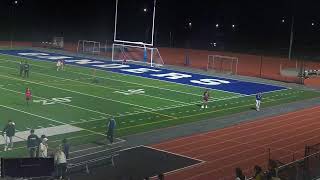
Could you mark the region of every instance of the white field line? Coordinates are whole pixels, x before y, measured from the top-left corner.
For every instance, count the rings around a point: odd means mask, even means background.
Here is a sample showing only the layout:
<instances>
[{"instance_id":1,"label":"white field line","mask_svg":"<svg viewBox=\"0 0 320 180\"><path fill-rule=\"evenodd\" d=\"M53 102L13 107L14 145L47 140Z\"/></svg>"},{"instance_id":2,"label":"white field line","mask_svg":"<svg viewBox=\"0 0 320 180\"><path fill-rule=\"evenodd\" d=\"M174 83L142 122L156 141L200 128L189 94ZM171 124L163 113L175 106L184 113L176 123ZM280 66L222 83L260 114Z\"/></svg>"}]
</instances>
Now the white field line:
<instances>
[{"instance_id":1,"label":"white field line","mask_svg":"<svg viewBox=\"0 0 320 180\"><path fill-rule=\"evenodd\" d=\"M224 111L229 110L245 107L251 106L254 104L246 104L246 105L230 107L231 108L226 108L218 110L210 111L208 111L201 113L194 114L185 116L177 117L177 119L188 118L191 117L203 115L207 114L211 114L211 113ZM166 120L165 120L153 122L141 124L136 125L123 128L119 128L118 130L123 130L138 127L149 125L162 123L167 122L169 122L176 119L168 119ZM293 97L287 97L285 98L279 98L276 100L264 101L264 103L274 102L275 101L289 99Z\"/></svg>"},{"instance_id":2,"label":"white field line","mask_svg":"<svg viewBox=\"0 0 320 180\"><path fill-rule=\"evenodd\" d=\"M122 91L124 90L109 87L105 86L97 85L98 84L86 83L81 81L65 78L54 76L49 75L42 73L33 72L33 74L38 74L40 75L49 77L63 80L64 81L71 81L91 86L99 87L101 88L108 89L116 91ZM147 97L159 99L172 102L183 104L187 104L188 103L180 101L164 98L156 96L149 95L145 94L136 94L138 95L145 96ZM1 66L0 67L10 69L15 69L13 68ZM48 82L51 84L55 84L56 83L52 83ZM68 85L69 87L69 84L65 84ZM78 84L77 86L79 86Z\"/></svg>"},{"instance_id":3,"label":"white field line","mask_svg":"<svg viewBox=\"0 0 320 180\"><path fill-rule=\"evenodd\" d=\"M116 79L109 78L100 76L95 76L88 74L84 73L76 72L71 71L70 73L78 74L87 76L92 77L96 77L109 80L121 82L131 84L136 85L140 87L142 86L151 88L163 90L170 91L178 93L191 95L196 96L202 96L202 95L191 93L179 91L171 89L163 88L156 86L142 84L133 82ZM9 62L13 62L17 63L17 61L0 58L0 60L3 60ZM43 67L44 68L49 68L46 66L37 65L33 63L32 63L33 66ZM80 66L74 65L70 65L78 68L82 66ZM106 71L100 69L96 69L96 70L106 72ZM28 58L24 58L27 59L35 60L36 59ZM50 61L46 61L45 59L45 62L51 63ZM180 84L176 84L172 83L175 85L182 85ZM16 57L18 56L8 55L11 56ZM116 73L118 76L119 74L120 73ZM8 54L4 54L2 55L6 55ZM167 85L165 86L169 86L171 85ZM113 72L109 72L112 73L114 74ZM1 52L0 54L2 54ZM121 75L123 75L122 73ZM134 77L136 77L135 75Z\"/></svg>"},{"instance_id":4,"label":"white field line","mask_svg":"<svg viewBox=\"0 0 320 180\"><path fill-rule=\"evenodd\" d=\"M87 111L96 113L109 116L113 116L110 114L109 114L93 110L77 106L66 103L61 102L57 101L56 103L61 104L72 107ZM0 87L0 89L1 89L12 92L20 94L25 94L23 93L18 91L12 90L6 88ZM43 100L49 100L51 99L43 98L45 97L35 96L34 95L32 96Z\"/></svg>"},{"instance_id":5,"label":"white field line","mask_svg":"<svg viewBox=\"0 0 320 180\"><path fill-rule=\"evenodd\" d=\"M76 136L68 137L68 141L69 140L75 139L82 138L90 136L97 135L93 133L88 133L90 134ZM94 147L89 148L82 150L72 151L69 153L75 153L79 151L83 151L96 148L98 148L101 146L96 146ZM126 142L126 140L119 138L114 138L116 139L120 140L119 141L113 144L119 143ZM23 149L27 147L25 146L22 146L18 147L12 149L14 150ZM49 141L50 143L61 142L61 139L57 139L57 140L50 141L49 139ZM0 153L3 152L5 151L0 151Z\"/></svg>"},{"instance_id":6,"label":"white field line","mask_svg":"<svg viewBox=\"0 0 320 180\"><path fill-rule=\"evenodd\" d=\"M187 86L199 88L202 88L200 87L195 85L183 84L184 83L171 82L163 80L155 79L146 77L142 77L138 76L130 75L122 73L117 73L110 71L103 70L91 67L83 67L86 68L95 69L99 71L108 72L112 73L110 74L115 74L119 75L120 74L124 76L137 77L154 80L155 81L165 82L175 84ZM251 95L246 95L239 93L232 92L216 89L211 89L213 90L222 92L227 93L231 93L244 96L249 96ZM21 57L20 58L33 60L35 61L39 61L39 60L40 59L35 59L28 57ZM163 88L160 89L165 90L176 92L182 93L183 92L172 90L170 90ZM18 57L20 56L17 56L0 53L1 54L14 57ZM74 65L70 65L69 66L78 67L82 67L84 66ZM48 62L50 62L50 61L43 59L43 60L41 59L40 61ZM98 76L94 76L97 77L105 79L108 79L108 78ZM11 60L5 59L1 59L4 60L14 62ZM155 88L159 89L161 88L157 87L149 86ZM191 95L195 95L192 93L187 93L187 94ZM121 82L122 80L117 80L117 81ZM128 83L130 82L123 81L124 82ZM114 80L116 79L110 79L110 80ZM87 75L89 74L85 74L83 75ZM134 84L136 83L132 83L130 84ZM142 86L144 85L138 84ZM184 94L186 94L185 91ZM80 74L82 74L81 72ZM239 81L238 79L237 81ZM198 94L197 96L199 96Z\"/></svg>"},{"instance_id":7,"label":"white field line","mask_svg":"<svg viewBox=\"0 0 320 180\"><path fill-rule=\"evenodd\" d=\"M39 83L31 81L21 79L7 76L3 75L0 75L0 76L4 77L8 79L13 79L15 80L28 82L40 85L49 87L71 92L80 94L84 95L91 96L104 99L109 100L109 99L97 96L84 93L67 89L61 88L56 87L48 85L41 83ZM184 105L173 105L168 107L170 108L160 108L156 110L152 110L151 108L148 108L149 110L145 112L150 112L150 110L154 112L157 111L165 110L170 109L181 107L189 106L192 105L201 104L201 101L197 101L197 102L188 103L184 103ZM238 96L234 96L223 98L213 98L213 100L209 100L209 102L215 102L232 99L243 97L246 97L244 96L236 95ZM126 103L127 102L115 101L117 100L112 100L110 101L114 101L122 103ZM133 105L136 106L141 107L140 105ZM0 66L0 67L7 68L9 67L6 67ZM8 69L12 69L14 68L10 68ZM146 108L148 107L143 107ZM41 72L40 74L42 74ZM132 105L134 104L130 104ZM133 114L135 114L134 112Z\"/></svg>"},{"instance_id":8,"label":"white field line","mask_svg":"<svg viewBox=\"0 0 320 180\"><path fill-rule=\"evenodd\" d=\"M64 91L71 92L73 93L82 95L96 98L119 103L137 107L144 109L152 110L154 109L150 108L134 104L126 102L114 100L115 99L111 99L98 96L89 94L76 91L62 88L57 87L49 85L42 83L40 83L28 80L25 80L17 78L9 77L11 76L0 75L2 77L9 78L7 79L12 79L20 81L28 82L34 84L40 85L48 87L55 89L63 90Z\"/></svg>"},{"instance_id":9,"label":"white field line","mask_svg":"<svg viewBox=\"0 0 320 180\"><path fill-rule=\"evenodd\" d=\"M7 106L3 105L0 105L0 107L4 107L3 108L15 111L26 114L36 117L47 120L53 122L65 125L70 125L70 124L55 120L51 118L46 117L39 115L31 113L21 110ZM98 135L107 136L104 134L100 133L90 130L82 128L84 130L94 134Z\"/></svg>"},{"instance_id":10,"label":"white field line","mask_svg":"<svg viewBox=\"0 0 320 180\"><path fill-rule=\"evenodd\" d=\"M123 91L122 89L118 89L110 87L98 85L96 84L88 83L72 79L65 78L56 76L54 76L42 73L34 72L32 73L34 74L38 74L44 76L50 77L53 78L60 79L60 81L71 81L79 83L86 85L98 87L111 90L118 91ZM145 96L147 97L159 99L173 102L178 103L186 104L186 102L179 101L155 96L144 94L136 94L138 95ZM0 66L0 67L10 69L15 69L8 67ZM50 83L52 82L47 82ZM69 85L68 83L67 85ZM77 86L79 86L78 84Z\"/></svg>"},{"instance_id":11,"label":"white field line","mask_svg":"<svg viewBox=\"0 0 320 180\"><path fill-rule=\"evenodd\" d=\"M145 146L143 145L140 147L143 147L151 149L162 152L170 154L177 156L179 156L190 159L201 162L206 162L203 160L192 157L176 153L167 151L165 150L160 149L149 146Z\"/></svg>"},{"instance_id":12,"label":"white field line","mask_svg":"<svg viewBox=\"0 0 320 180\"><path fill-rule=\"evenodd\" d=\"M141 114L148 113L153 113L159 111L167 110L171 110L176 108L185 107L189 106L194 105L200 104L202 102L194 102L187 105L180 105L179 107L179 105L172 107L163 108L155 110L148 111L144 111L135 113L131 113L119 116L114 116L117 117L124 117L128 116ZM102 119L100 120L90 120L83 122L77 122L71 123L71 125L75 125L85 123L94 122L104 120ZM236 96L232 98L232 97L224 99L221 99L217 101L213 101L215 102L222 101L230 99L241 98ZM172 118L179 119L179 117L170 117ZM168 116L163 114L162 114L158 114L162 116Z\"/></svg>"},{"instance_id":13,"label":"white field line","mask_svg":"<svg viewBox=\"0 0 320 180\"><path fill-rule=\"evenodd\" d=\"M104 86L87 83L71 79L63 78L49 75L41 73L34 72L36 73L34 74L39 74L44 75L50 77L57 78L61 79L66 80L77 82L84 84L97 86L100 87L108 89L119 90L121 89L117 89ZM112 79L98 76L101 78L127 83L135 84L141 86L145 86L149 87L148 85L144 85L142 84L125 81L120 80L116 79ZM158 98L164 100L172 101L174 102L183 103L187 105L188 105L188 103L172 100L166 98L156 97L157 96L144 95L149 97ZM84 75L92 77L94 77L95 76L84 73L71 72L71 73ZM277 90L269 92L264 93L264 94L268 94L273 92L277 92L286 90L288 89L280 89L282 90ZM239 97L242 96L242 97L247 96L254 96L252 95L238 95ZM222 98L211 98L214 100L219 100ZM40 67L47 68L46 66L34 65ZM157 89L162 89L166 90L171 91L170 89L160 88ZM5 68L14 69L8 67L0 66L1 67ZM14 62L16 61L6 60L4 61ZM155 86L150 86L153 88L158 88ZM202 96L201 94L197 94L197 96ZM174 92L181 92L179 91L175 91L174 89ZM237 96L232 96L232 98L235 97ZM238 93L233 93L236 94L240 94ZM78 67L80 66L75 66ZM233 92L228 92L231 93ZM1 57L0 59L1 61ZM195 95L194 93L193 95ZM171 107L173 107L172 105Z\"/></svg>"}]
</instances>

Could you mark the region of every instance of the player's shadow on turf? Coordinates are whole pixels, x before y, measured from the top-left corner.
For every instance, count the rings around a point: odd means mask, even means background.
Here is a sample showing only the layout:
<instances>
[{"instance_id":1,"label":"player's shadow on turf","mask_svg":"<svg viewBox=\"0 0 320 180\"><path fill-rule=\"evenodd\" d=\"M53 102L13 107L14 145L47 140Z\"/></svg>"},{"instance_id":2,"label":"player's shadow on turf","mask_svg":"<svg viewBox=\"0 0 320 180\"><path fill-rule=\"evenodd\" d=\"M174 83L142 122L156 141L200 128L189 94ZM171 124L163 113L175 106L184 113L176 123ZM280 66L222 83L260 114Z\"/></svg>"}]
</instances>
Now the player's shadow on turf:
<instances>
[{"instance_id":1,"label":"player's shadow on turf","mask_svg":"<svg viewBox=\"0 0 320 180\"><path fill-rule=\"evenodd\" d=\"M254 107L249 108L252 110L256 110L256 108Z\"/></svg>"}]
</instances>

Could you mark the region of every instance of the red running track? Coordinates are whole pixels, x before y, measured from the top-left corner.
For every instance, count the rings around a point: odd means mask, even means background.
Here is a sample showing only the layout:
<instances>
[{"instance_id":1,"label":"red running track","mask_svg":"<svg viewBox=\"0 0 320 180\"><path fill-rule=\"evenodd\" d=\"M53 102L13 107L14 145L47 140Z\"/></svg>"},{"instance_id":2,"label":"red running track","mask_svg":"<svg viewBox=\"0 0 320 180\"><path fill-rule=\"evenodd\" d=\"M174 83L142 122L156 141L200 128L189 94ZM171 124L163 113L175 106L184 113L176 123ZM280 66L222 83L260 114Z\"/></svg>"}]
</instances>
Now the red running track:
<instances>
[{"instance_id":1,"label":"red running track","mask_svg":"<svg viewBox=\"0 0 320 180\"><path fill-rule=\"evenodd\" d=\"M270 153L272 159L278 160L286 164L294 159L303 158L305 145L312 145L320 142L320 106L288 113L278 116L253 121L210 132L195 135L172 140L155 145L152 147L159 149L206 161L199 165L166 174L166 180L234 180L234 169L239 166L245 173L247 177L251 177L253 172L253 165L259 165L266 169Z\"/></svg>"}]
</instances>

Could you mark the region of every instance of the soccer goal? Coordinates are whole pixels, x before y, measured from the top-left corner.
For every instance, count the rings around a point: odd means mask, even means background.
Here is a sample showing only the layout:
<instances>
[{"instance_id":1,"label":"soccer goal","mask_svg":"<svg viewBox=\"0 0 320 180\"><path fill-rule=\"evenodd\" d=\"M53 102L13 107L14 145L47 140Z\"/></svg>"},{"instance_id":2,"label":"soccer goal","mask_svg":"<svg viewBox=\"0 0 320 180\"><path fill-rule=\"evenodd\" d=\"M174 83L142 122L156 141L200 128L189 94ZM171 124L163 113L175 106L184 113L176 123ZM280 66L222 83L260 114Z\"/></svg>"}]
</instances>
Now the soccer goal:
<instances>
[{"instance_id":1,"label":"soccer goal","mask_svg":"<svg viewBox=\"0 0 320 180\"><path fill-rule=\"evenodd\" d=\"M52 47L54 48L63 49L64 47L64 37L53 37L52 43Z\"/></svg>"},{"instance_id":2,"label":"soccer goal","mask_svg":"<svg viewBox=\"0 0 320 180\"><path fill-rule=\"evenodd\" d=\"M238 68L238 62L239 62L237 57L233 57L216 55L209 55L208 58L207 67L207 71L212 71L224 73L233 74L237 74Z\"/></svg>"},{"instance_id":3,"label":"soccer goal","mask_svg":"<svg viewBox=\"0 0 320 180\"><path fill-rule=\"evenodd\" d=\"M149 65L152 67L156 67L163 66L164 62L162 58L158 49L156 48L146 46L146 44L142 43L135 43L134 45L126 44L114 43L112 47L112 61L116 61L134 63L144 64Z\"/></svg>"},{"instance_id":4,"label":"soccer goal","mask_svg":"<svg viewBox=\"0 0 320 180\"><path fill-rule=\"evenodd\" d=\"M100 42L84 40L80 40L78 41L77 52L79 53L83 53L96 54L100 54Z\"/></svg>"}]
</instances>

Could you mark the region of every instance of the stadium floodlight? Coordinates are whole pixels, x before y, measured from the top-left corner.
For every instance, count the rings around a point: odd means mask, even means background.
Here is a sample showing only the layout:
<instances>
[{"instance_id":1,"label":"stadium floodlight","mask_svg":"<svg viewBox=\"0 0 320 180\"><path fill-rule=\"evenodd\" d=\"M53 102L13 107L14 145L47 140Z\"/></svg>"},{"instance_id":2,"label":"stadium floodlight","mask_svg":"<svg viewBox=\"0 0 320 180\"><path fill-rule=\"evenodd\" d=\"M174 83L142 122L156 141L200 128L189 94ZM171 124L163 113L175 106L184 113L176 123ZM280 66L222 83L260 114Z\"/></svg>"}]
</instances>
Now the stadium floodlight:
<instances>
[{"instance_id":1,"label":"stadium floodlight","mask_svg":"<svg viewBox=\"0 0 320 180\"><path fill-rule=\"evenodd\" d=\"M237 57L224 56L216 55L210 55L208 56L207 71L212 71L224 73L231 74L237 74L238 68L238 62L239 62Z\"/></svg>"}]
</instances>

